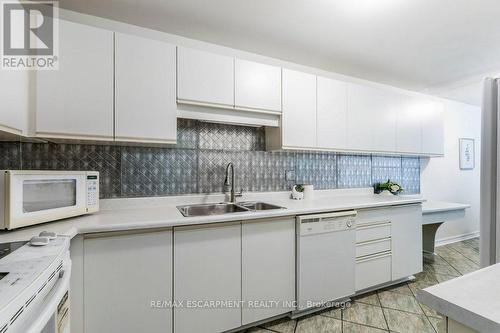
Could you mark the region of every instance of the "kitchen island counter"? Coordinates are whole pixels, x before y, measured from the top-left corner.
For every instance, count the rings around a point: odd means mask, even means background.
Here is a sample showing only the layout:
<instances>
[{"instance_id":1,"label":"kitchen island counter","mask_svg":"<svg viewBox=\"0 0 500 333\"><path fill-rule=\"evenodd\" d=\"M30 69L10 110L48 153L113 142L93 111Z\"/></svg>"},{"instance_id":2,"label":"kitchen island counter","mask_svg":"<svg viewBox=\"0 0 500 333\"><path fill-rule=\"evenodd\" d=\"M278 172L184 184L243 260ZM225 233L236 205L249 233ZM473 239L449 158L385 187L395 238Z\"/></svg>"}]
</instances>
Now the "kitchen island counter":
<instances>
[{"instance_id":1,"label":"kitchen island counter","mask_svg":"<svg viewBox=\"0 0 500 333\"><path fill-rule=\"evenodd\" d=\"M500 264L496 264L425 289L421 290L417 295L417 299L424 304L432 308L448 318L448 333L461 332L469 332L496 333L500 332ZM451 323L452 327L459 326L461 330L456 330L450 329L450 320L457 323Z\"/></svg>"}]
</instances>

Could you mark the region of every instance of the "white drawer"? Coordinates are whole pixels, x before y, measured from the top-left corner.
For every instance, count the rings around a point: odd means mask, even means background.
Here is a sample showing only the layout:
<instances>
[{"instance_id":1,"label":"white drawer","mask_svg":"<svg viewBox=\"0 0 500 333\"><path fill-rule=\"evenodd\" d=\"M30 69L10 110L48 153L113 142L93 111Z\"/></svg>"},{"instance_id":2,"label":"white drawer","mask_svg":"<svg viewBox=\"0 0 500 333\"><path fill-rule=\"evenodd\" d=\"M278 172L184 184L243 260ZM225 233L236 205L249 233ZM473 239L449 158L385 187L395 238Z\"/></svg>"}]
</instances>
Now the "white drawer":
<instances>
[{"instance_id":1,"label":"white drawer","mask_svg":"<svg viewBox=\"0 0 500 333\"><path fill-rule=\"evenodd\" d=\"M356 220L357 226L361 226L365 224L369 224L378 223L386 221L390 221L391 213L391 208L375 208L377 209L363 210L359 210Z\"/></svg>"},{"instance_id":2,"label":"white drawer","mask_svg":"<svg viewBox=\"0 0 500 333\"><path fill-rule=\"evenodd\" d=\"M356 242L358 243L372 241L381 239L391 237L391 223L387 221L378 223L364 225L360 226L358 225L356 229Z\"/></svg>"},{"instance_id":3,"label":"white drawer","mask_svg":"<svg viewBox=\"0 0 500 333\"><path fill-rule=\"evenodd\" d=\"M392 257L391 253L383 253L375 256L363 258L356 261L356 275L355 279L356 291L362 290L391 281L392 271L391 265Z\"/></svg>"},{"instance_id":4,"label":"white drawer","mask_svg":"<svg viewBox=\"0 0 500 333\"><path fill-rule=\"evenodd\" d=\"M358 258L370 255L378 254L378 253L390 251L391 249L391 238L387 238L383 239L371 241L361 243L356 245L356 257Z\"/></svg>"}]
</instances>

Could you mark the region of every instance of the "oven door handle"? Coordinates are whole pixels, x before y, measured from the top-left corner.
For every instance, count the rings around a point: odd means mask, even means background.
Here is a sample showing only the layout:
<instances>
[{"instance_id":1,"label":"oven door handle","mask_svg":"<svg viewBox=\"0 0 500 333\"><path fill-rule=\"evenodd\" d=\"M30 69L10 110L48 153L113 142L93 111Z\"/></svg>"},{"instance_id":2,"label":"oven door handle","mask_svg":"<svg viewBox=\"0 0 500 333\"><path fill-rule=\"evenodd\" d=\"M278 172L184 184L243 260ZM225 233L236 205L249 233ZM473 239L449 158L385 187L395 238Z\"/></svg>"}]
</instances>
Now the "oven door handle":
<instances>
[{"instance_id":1,"label":"oven door handle","mask_svg":"<svg viewBox=\"0 0 500 333\"><path fill-rule=\"evenodd\" d=\"M40 333L51 320L57 321L57 317L58 305L68 291L70 286L71 264L70 264L60 271L59 278L57 282L49 293L37 312L33 314L32 319L28 327L22 330L22 332L31 333ZM57 326L57 322L53 324Z\"/></svg>"}]
</instances>

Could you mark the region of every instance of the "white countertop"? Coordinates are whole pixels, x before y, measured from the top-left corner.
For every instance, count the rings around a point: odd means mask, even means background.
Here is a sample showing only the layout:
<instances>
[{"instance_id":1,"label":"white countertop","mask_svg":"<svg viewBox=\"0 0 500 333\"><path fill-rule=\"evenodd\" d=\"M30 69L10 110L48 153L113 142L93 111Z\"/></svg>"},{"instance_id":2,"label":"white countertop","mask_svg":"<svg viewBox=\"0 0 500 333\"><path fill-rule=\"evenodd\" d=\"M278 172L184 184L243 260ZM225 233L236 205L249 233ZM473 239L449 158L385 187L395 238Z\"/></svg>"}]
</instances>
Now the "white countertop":
<instances>
[{"instance_id":1,"label":"white countertop","mask_svg":"<svg viewBox=\"0 0 500 333\"><path fill-rule=\"evenodd\" d=\"M491 266L445 282L422 290L418 293L417 297L419 301L454 320L466 326L483 333L495 332L496 333L500 332L500 264Z\"/></svg>"},{"instance_id":2,"label":"white countertop","mask_svg":"<svg viewBox=\"0 0 500 333\"><path fill-rule=\"evenodd\" d=\"M215 203L224 201L224 195L206 195L184 196L153 198L117 199L101 200L101 211L97 213L10 231L0 231L0 243L29 239L43 230L55 232L73 237L78 234L152 228L159 228L254 219L267 218L354 209L368 208L418 203L426 201L419 196L397 196L375 195L372 188L357 189L314 191L314 197L301 200L293 200L289 198L289 192L257 193L248 193L238 201L261 201L287 208L286 209L272 210L256 212L247 212L201 217L184 217L175 206L181 205L210 202Z\"/></svg>"},{"instance_id":3,"label":"white countertop","mask_svg":"<svg viewBox=\"0 0 500 333\"><path fill-rule=\"evenodd\" d=\"M469 204L456 203L452 202L434 201L431 200L424 202L422 208L423 214L430 214L435 213L452 211L459 210L464 210L471 207Z\"/></svg>"}]
</instances>

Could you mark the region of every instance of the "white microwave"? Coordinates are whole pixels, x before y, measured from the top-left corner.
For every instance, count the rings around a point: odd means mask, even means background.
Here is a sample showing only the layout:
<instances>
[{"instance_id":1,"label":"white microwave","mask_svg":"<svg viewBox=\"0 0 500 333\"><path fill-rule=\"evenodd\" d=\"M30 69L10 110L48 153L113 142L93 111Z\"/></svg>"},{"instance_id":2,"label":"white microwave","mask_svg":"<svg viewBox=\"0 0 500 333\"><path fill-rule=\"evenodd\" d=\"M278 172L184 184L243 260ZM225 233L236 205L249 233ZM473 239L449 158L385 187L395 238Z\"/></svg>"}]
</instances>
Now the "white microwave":
<instances>
[{"instance_id":1,"label":"white microwave","mask_svg":"<svg viewBox=\"0 0 500 333\"><path fill-rule=\"evenodd\" d=\"M0 229L13 229L57 220L95 212L99 210L99 173L92 171L58 171L2 170L0 174Z\"/></svg>"}]
</instances>

